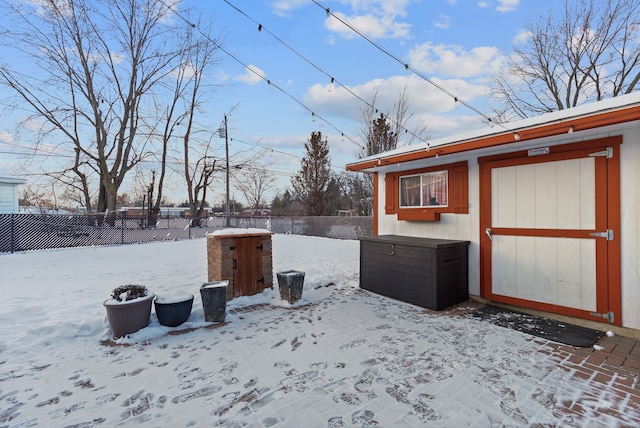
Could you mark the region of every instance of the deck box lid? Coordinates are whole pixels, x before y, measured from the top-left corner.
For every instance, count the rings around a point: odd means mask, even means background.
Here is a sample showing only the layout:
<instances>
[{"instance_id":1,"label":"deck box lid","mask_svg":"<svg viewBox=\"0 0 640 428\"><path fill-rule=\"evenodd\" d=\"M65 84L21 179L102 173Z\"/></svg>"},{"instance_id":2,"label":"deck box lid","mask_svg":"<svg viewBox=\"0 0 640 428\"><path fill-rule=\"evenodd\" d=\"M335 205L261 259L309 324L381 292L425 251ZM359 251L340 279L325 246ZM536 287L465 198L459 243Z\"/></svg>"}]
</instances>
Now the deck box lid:
<instances>
[{"instance_id":1,"label":"deck box lid","mask_svg":"<svg viewBox=\"0 0 640 428\"><path fill-rule=\"evenodd\" d=\"M400 245L406 245L423 247L428 248L437 248L457 246L468 246L471 241L428 238L394 235L380 235L378 236L360 236L358 240L364 241L384 243Z\"/></svg>"}]
</instances>

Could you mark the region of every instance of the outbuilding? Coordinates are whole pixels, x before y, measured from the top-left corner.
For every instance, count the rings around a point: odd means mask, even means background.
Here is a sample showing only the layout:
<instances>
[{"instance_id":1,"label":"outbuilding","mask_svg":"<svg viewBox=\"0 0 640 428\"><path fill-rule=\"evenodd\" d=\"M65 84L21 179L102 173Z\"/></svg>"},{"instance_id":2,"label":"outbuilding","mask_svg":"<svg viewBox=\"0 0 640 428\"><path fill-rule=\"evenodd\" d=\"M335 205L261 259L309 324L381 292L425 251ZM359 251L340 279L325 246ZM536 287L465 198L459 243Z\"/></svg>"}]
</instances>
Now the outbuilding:
<instances>
[{"instance_id":1,"label":"outbuilding","mask_svg":"<svg viewBox=\"0 0 640 428\"><path fill-rule=\"evenodd\" d=\"M18 213L19 209L18 200L19 202L19 195L18 186L26 183L26 180L17 178L4 177L0 177L0 214L5 214Z\"/></svg>"},{"instance_id":2,"label":"outbuilding","mask_svg":"<svg viewBox=\"0 0 640 428\"><path fill-rule=\"evenodd\" d=\"M640 148L640 91L607 100L406 147L361 159L346 166L348 170L372 173L374 178L374 234L469 241L468 254L468 281L469 295L480 300L541 312L556 318L580 319L599 327L617 326L640 330Z\"/></svg>"}]
</instances>

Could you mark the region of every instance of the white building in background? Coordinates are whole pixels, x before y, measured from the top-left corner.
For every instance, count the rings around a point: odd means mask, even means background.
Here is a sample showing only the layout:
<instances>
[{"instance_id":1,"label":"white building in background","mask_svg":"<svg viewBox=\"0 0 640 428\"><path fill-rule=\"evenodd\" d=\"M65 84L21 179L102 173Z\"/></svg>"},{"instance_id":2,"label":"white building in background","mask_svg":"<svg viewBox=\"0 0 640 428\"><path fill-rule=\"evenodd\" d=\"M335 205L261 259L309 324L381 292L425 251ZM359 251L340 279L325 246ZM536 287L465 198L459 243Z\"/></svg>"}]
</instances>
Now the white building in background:
<instances>
[{"instance_id":1,"label":"white building in background","mask_svg":"<svg viewBox=\"0 0 640 428\"><path fill-rule=\"evenodd\" d=\"M19 209L18 201L19 197L19 191L18 186L25 184L27 180L16 178L4 177L0 177L0 214L18 213Z\"/></svg>"}]
</instances>

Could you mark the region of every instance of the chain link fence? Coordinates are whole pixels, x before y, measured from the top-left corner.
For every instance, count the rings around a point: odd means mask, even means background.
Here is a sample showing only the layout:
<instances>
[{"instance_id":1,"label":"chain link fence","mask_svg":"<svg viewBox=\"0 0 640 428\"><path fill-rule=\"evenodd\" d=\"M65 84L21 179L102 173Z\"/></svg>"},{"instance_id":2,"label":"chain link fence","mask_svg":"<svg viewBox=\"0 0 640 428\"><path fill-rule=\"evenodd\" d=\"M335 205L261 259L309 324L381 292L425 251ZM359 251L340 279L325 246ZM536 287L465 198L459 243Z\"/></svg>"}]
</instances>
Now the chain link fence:
<instances>
[{"instance_id":1,"label":"chain link fence","mask_svg":"<svg viewBox=\"0 0 640 428\"><path fill-rule=\"evenodd\" d=\"M372 235L373 221L371 217L212 217L194 220L178 217L159 218L137 217L122 215L108 218L92 215L50 214L0 214L0 253L9 253L45 249L88 246L116 245L157 241L190 239L204 236L208 233L228 227L265 229L277 233L308 235L342 239L355 239L359 236Z\"/></svg>"}]
</instances>

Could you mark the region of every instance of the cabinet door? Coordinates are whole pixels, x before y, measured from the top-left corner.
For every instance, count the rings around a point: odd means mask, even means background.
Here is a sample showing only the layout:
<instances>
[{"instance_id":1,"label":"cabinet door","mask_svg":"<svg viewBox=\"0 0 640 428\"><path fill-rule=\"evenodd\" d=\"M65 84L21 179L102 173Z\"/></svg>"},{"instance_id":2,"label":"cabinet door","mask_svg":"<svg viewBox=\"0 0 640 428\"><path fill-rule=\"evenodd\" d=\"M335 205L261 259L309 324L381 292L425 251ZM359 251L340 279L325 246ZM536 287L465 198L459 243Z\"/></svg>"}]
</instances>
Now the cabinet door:
<instances>
[{"instance_id":1,"label":"cabinet door","mask_svg":"<svg viewBox=\"0 0 640 428\"><path fill-rule=\"evenodd\" d=\"M262 241L261 237L240 237L234 239L234 297L252 295L262 292L264 288L264 279L262 269Z\"/></svg>"}]
</instances>

